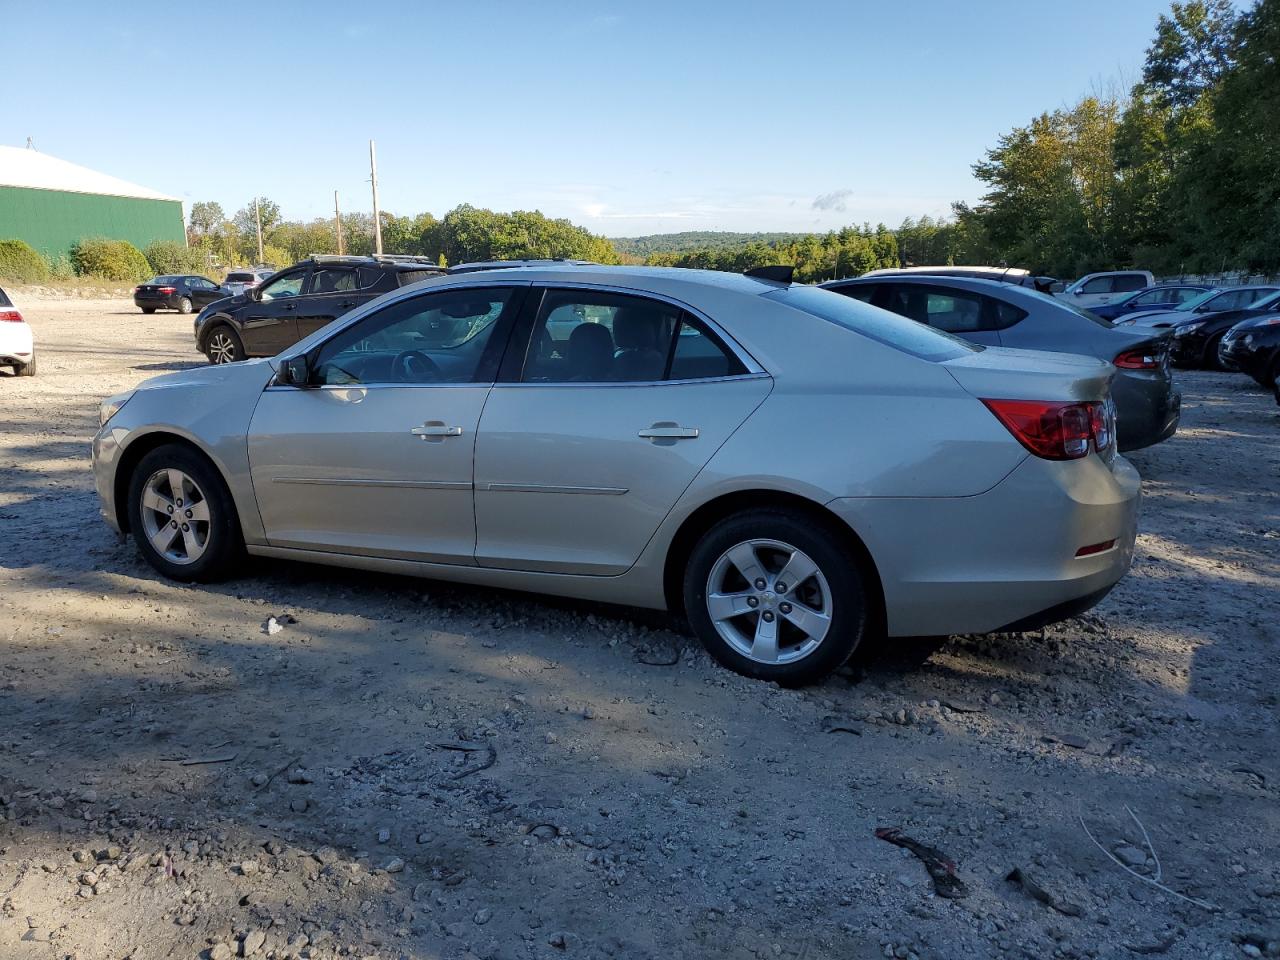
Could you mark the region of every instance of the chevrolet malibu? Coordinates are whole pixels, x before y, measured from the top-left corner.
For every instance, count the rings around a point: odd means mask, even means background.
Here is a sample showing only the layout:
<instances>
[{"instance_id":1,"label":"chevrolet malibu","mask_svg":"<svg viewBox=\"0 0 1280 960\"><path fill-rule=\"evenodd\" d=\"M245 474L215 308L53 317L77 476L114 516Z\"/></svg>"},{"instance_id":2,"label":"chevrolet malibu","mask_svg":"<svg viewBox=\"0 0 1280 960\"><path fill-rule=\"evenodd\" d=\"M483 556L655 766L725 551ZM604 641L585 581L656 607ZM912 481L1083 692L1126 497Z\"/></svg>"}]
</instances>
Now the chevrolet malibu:
<instances>
[{"instance_id":1,"label":"chevrolet malibu","mask_svg":"<svg viewBox=\"0 0 1280 960\"><path fill-rule=\"evenodd\" d=\"M839 666L865 638L1029 629L1085 611L1107 593L1131 565L1140 478L1115 448L1110 365L1092 358L978 346L836 293L775 279L700 271L586 265L503 269L424 280L367 303L272 358L164 375L104 402L92 455L103 516L164 576L198 582L232 574L241 552L669 610L684 615L714 658L743 674L793 685L817 680Z\"/></svg>"}]
</instances>

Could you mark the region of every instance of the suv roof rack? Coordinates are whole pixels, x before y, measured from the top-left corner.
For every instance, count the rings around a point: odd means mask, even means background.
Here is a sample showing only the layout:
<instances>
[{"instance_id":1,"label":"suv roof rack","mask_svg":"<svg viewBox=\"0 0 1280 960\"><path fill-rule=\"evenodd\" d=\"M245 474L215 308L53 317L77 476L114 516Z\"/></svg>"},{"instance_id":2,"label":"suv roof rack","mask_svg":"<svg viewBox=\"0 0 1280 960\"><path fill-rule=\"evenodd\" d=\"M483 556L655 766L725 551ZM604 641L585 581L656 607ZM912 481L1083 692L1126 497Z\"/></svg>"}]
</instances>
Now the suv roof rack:
<instances>
[{"instance_id":1,"label":"suv roof rack","mask_svg":"<svg viewBox=\"0 0 1280 960\"><path fill-rule=\"evenodd\" d=\"M381 263L394 263L401 262L423 264L427 264L443 271L443 268L439 268L437 259L427 256L391 254L370 254L366 255L350 254L316 254L312 253L306 259L318 262L354 262L373 261Z\"/></svg>"}]
</instances>

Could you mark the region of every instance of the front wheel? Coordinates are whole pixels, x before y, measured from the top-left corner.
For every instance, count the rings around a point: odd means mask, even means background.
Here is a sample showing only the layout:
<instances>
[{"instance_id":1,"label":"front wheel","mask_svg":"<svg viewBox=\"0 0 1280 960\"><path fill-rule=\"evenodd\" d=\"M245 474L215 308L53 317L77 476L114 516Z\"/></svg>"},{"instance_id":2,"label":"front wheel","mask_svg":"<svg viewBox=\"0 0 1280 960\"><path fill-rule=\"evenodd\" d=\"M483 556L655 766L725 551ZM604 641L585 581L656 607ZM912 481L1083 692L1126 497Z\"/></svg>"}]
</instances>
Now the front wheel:
<instances>
[{"instance_id":1,"label":"front wheel","mask_svg":"<svg viewBox=\"0 0 1280 960\"><path fill-rule=\"evenodd\" d=\"M208 581L220 579L230 573L244 545L234 505L224 481L209 461L195 451L174 443L159 447L144 456L130 478L128 511L131 531L145 560L164 576L181 581Z\"/></svg>"},{"instance_id":2,"label":"front wheel","mask_svg":"<svg viewBox=\"0 0 1280 960\"><path fill-rule=\"evenodd\" d=\"M1218 349L1223 338L1222 334L1212 338L1206 346L1202 364L1202 369L1221 371L1227 370L1219 358Z\"/></svg>"},{"instance_id":3,"label":"front wheel","mask_svg":"<svg viewBox=\"0 0 1280 960\"><path fill-rule=\"evenodd\" d=\"M221 364L235 362L243 360L245 356L243 344L235 332L226 326L221 326L211 333L206 343L205 352L210 362L214 364Z\"/></svg>"},{"instance_id":4,"label":"front wheel","mask_svg":"<svg viewBox=\"0 0 1280 960\"><path fill-rule=\"evenodd\" d=\"M836 537L803 514L758 509L729 517L709 530L692 550L685 573L684 600L688 620L710 654L724 666L747 676L793 686L821 680L845 662L863 639L868 627L867 590L856 560Z\"/></svg>"}]
</instances>

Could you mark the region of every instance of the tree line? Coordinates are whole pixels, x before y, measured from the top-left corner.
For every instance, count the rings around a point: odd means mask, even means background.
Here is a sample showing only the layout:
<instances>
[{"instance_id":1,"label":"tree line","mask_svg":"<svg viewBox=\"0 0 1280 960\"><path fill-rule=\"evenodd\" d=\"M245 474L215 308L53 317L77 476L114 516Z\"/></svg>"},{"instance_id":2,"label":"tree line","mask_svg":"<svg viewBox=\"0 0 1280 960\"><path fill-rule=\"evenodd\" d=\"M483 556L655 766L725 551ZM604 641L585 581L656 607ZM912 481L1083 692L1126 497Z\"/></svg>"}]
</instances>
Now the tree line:
<instances>
[{"instance_id":1,"label":"tree line","mask_svg":"<svg viewBox=\"0 0 1280 960\"><path fill-rule=\"evenodd\" d=\"M1045 113L1003 135L972 167L987 193L976 204L955 203L948 218L908 218L896 228L862 223L821 234L692 232L610 240L563 220L524 210L505 214L463 204L442 216L380 214L384 251L430 257L446 265L473 260L557 257L737 271L766 264L794 264L798 280L815 281L898 265L1005 264L1068 279L1096 269L1140 267L1165 275L1232 270L1280 272L1280 0L1260 0L1241 13L1228 0L1177 1L1157 22L1139 82L1123 96L1087 95L1073 105ZM199 202L191 209L189 242L210 261L231 265L257 261L257 233L252 201L229 218L217 202ZM337 253L338 235L334 220L285 221L276 203L259 197L266 263L280 267L315 253ZM341 218L345 253L368 254L375 248L372 217L350 212Z\"/></svg>"}]
</instances>

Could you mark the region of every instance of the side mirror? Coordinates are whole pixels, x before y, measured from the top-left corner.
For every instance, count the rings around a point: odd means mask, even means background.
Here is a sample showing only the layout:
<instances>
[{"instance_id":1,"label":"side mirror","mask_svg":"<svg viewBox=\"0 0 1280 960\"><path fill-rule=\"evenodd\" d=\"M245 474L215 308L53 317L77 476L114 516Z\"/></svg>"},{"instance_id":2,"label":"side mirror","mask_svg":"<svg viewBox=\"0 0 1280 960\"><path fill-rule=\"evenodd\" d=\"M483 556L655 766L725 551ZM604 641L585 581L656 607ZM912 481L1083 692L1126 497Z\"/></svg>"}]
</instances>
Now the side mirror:
<instances>
[{"instance_id":1,"label":"side mirror","mask_svg":"<svg viewBox=\"0 0 1280 960\"><path fill-rule=\"evenodd\" d=\"M310 386L310 377L311 373L306 355L289 357L282 364L280 370L280 379L286 384L297 387L305 387Z\"/></svg>"}]
</instances>

